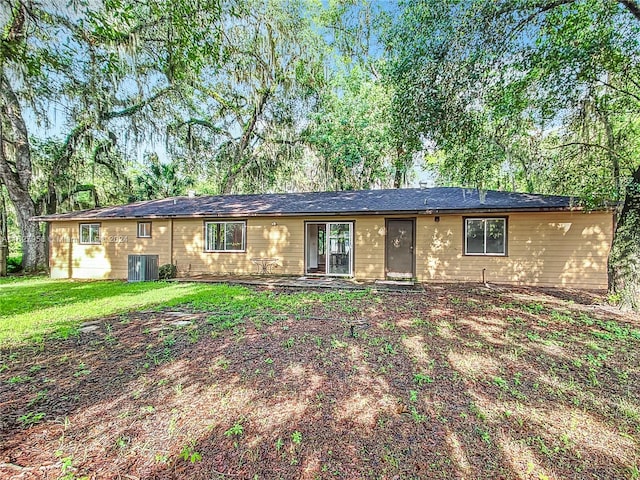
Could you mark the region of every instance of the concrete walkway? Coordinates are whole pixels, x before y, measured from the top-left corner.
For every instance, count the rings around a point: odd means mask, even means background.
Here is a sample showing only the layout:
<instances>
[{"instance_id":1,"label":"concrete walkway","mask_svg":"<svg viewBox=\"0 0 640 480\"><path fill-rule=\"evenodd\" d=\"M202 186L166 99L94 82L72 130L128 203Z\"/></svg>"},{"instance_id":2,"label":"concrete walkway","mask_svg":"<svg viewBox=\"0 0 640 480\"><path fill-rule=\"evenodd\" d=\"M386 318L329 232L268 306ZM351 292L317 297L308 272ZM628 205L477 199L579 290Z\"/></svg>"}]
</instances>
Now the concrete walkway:
<instances>
[{"instance_id":1,"label":"concrete walkway","mask_svg":"<svg viewBox=\"0 0 640 480\"><path fill-rule=\"evenodd\" d=\"M261 275L234 276L230 275L219 276L213 275L192 275L194 276L176 278L172 281L185 282L220 283L259 286L273 288L295 288L308 289L321 288L341 290L361 290L368 289L390 291L424 291L422 284L418 283L402 281L359 281L351 279L333 277L293 276Z\"/></svg>"}]
</instances>

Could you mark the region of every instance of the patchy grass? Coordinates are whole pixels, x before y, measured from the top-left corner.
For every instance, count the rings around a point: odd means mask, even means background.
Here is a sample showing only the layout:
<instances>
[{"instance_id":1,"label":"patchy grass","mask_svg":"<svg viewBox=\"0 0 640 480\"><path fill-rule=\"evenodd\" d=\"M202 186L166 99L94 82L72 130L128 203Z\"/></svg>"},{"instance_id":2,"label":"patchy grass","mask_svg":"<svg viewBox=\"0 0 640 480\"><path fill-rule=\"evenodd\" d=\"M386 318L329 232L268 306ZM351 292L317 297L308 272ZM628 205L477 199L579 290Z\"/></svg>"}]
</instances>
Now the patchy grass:
<instances>
[{"instance_id":1,"label":"patchy grass","mask_svg":"<svg viewBox=\"0 0 640 480\"><path fill-rule=\"evenodd\" d=\"M197 296L198 290L196 285L111 282L112 281L74 282L41 278L32 280L4 281L0 284L0 344L15 344L28 338L32 340L41 340L47 335L58 335L64 338L77 333L76 327L83 321L91 320L112 314L147 308L163 303L169 304L174 301L180 303L191 296Z\"/></svg>"},{"instance_id":2,"label":"patchy grass","mask_svg":"<svg viewBox=\"0 0 640 480\"><path fill-rule=\"evenodd\" d=\"M640 370L637 359L640 342L640 319L598 304L598 297L587 293L522 288L502 289L463 285L432 286L422 293L268 291L221 285L123 284L116 282L54 282L43 280L0 283L3 322L18 319L23 326L19 335L4 334L0 355L0 477L22 476L76 478L323 478L637 478L640 470ZM78 334L79 323L98 319L96 331ZM17 301L22 287L26 300L23 305L5 304L4 291ZM64 328L75 328L75 335L63 338Z\"/></svg>"},{"instance_id":3,"label":"patchy grass","mask_svg":"<svg viewBox=\"0 0 640 480\"><path fill-rule=\"evenodd\" d=\"M150 283L146 282L132 283L116 281L74 281L21 277L14 279L0 279L0 345L14 345L26 340L41 341L47 336L57 336L63 338L77 335L80 323L110 315L149 309L169 308L178 305L188 305L194 309L222 308L240 318L258 308L265 310L277 308L286 310L298 301L296 296L276 301L267 293L257 293L240 286L164 282ZM335 293L305 295L300 306L304 310L304 304L318 298L335 299ZM362 296L362 292L354 292L351 296Z\"/></svg>"}]
</instances>

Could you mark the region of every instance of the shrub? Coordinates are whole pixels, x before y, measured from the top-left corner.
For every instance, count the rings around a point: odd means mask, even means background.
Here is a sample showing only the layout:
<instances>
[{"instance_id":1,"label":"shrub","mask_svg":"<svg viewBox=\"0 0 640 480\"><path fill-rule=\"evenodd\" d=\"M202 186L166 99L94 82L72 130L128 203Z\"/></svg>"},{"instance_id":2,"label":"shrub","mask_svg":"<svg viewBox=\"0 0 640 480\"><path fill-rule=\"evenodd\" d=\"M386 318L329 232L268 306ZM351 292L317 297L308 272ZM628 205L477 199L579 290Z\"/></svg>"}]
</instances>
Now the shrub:
<instances>
[{"instance_id":1,"label":"shrub","mask_svg":"<svg viewBox=\"0 0 640 480\"><path fill-rule=\"evenodd\" d=\"M21 271L22 271L22 257L20 256L15 256L13 257L8 257L7 260L7 273L11 274L13 273L17 273Z\"/></svg>"},{"instance_id":2,"label":"shrub","mask_svg":"<svg viewBox=\"0 0 640 480\"><path fill-rule=\"evenodd\" d=\"M165 264L161 266L160 266L158 271L159 277L159 279L164 280L175 278L177 274L177 268L175 265L171 264Z\"/></svg>"}]
</instances>

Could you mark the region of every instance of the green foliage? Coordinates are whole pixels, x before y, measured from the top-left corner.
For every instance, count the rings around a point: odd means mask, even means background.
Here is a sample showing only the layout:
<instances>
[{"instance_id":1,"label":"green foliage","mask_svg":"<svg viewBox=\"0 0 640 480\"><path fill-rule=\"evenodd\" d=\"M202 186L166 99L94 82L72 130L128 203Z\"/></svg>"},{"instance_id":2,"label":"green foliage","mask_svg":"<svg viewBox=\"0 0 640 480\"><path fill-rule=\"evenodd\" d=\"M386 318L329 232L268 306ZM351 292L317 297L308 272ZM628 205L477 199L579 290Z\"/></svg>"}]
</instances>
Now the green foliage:
<instances>
[{"instance_id":1,"label":"green foliage","mask_svg":"<svg viewBox=\"0 0 640 480\"><path fill-rule=\"evenodd\" d=\"M580 195L589 206L599 206L604 198L619 199L623 177L637 166L638 90L638 35L640 24L620 2L578 1L558 2L547 7L526 0L487 2L480 0L470 2L424 0L405 3L398 21L387 30L384 40L391 52L387 76L394 89L394 115L407 120L407 128L413 128L431 142L427 163L439 173L439 182L482 187Z\"/></svg>"},{"instance_id":2,"label":"green foliage","mask_svg":"<svg viewBox=\"0 0 640 480\"><path fill-rule=\"evenodd\" d=\"M302 433L298 431L294 431L291 436L291 440L294 445L300 445L302 441Z\"/></svg>"},{"instance_id":3,"label":"green foliage","mask_svg":"<svg viewBox=\"0 0 640 480\"><path fill-rule=\"evenodd\" d=\"M54 453L56 457L60 458L61 470L62 475L59 478L59 480L88 480L88 477L84 476L76 476L76 472L77 468L73 464L75 459L71 456L64 457L62 450L58 450Z\"/></svg>"},{"instance_id":4,"label":"green foliage","mask_svg":"<svg viewBox=\"0 0 640 480\"><path fill-rule=\"evenodd\" d=\"M160 305L169 306L184 302L209 303L232 301L233 295L239 293L234 287L224 287L218 291L220 296L209 297L212 292L207 286L140 282L134 283L102 281L90 282L74 282L27 278L8 278L0 281L0 339L2 343L19 342L28 337L41 337L48 334L59 333L78 325L84 321L102 317L106 315L147 308Z\"/></svg>"},{"instance_id":5,"label":"green foliage","mask_svg":"<svg viewBox=\"0 0 640 480\"><path fill-rule=\"evenodd\" d=\"M6 382L9 384L16 384L23 383L27 382L31 380L31 377L25 376L17 375L9 378L10 379Z\"/></svg>"},{"instance_id":6,"label":"green foliage","mask_svg":"<svg viewBox=\"0 0 640 480\"><path fill-rule=\"evenodd\" d=\"M503 390L507 390L509 389L507 381L501 377L493 377L493 383Z\"/></svg>"},{"instance_id":7,"label":"green foliage","mask_svg":"<svg viewBox=\"0 0 640 480\"><path fill-rule=\"evenodd\" d=\"M202 460L202 454L195 450L195 442L192 441L185 445L183 447L180 452L179 457L186 462L190 462L192 464L196 463Z\"/></svg>"},{"instance_id":8,"label":"green foliage","mask_svg":"<svg viewBox=\"0 0 640 480\"><path fill-rule=\"evenodd\" d=\"M7 273L11 274L14 273L19 273L22 269L22 256L13 256L15 257L11 257L7 258Z\"/></svg>"},{"instance_id":9,"label":"green foliage","mask_svg":"<svg viewBox=\"0 0 640 480\"><path fill-rule=\"evenodd\" d=\"M186 195L188 187L193 187L194 181L191 177L183 172L182 163L175 161L168 163L161 163L156 153L147 156L142 166L142 171L135 174L135 182L137 186L137 192L128 200L148 200L152 199ZM159 277L162 279L172 278L174 277Z\"/></svg>"},{"instance_id":10,"label":"green foliage","mask_svg":"<svg viewBox=\"0 0 640 480\"><path fill-rule=\"evenodd\" d=\"M334 79L332 86L322 97L318 111L313 118L313 122L307 130L306 138L322 158L328 169L330 187L339 190L364 189L379 185L389 186L395 152L395 144L391 134L390 101L391 97L389 89L365 73L362 69L355 67L349 72Z\"/></svg>"},{"instance_id":11,"label":"green foliage","mask_svg":"<svg viewBox=\"0 0 640 480\"><path fill-rule=\"evenodd\" d=\"M282 189L285 182L309 179L302 164L303 145L299 143L299 133L313 102L313 98L324 83L323 64L324 45L318 29L313 23L315 5L301 0L267 2L251 1L234 3L234 9L223 9L221 20L225 27L224 35L217 37L220 42L214 50L221 53L217 68L203 68L195 79L182 115L176 115L168 131L171 137L170 153L190 170L205 179L203 189L210 193L223 193ZM210 48L196 51L195 63L207 66Z\"/></svg>"},{"instance_id":12,"label":"green foliage","mask_svg":"<svg viewBox=\"0 0 640 480\"><path fill-rule=\"evenodd\" d=\"M413 378L415 383L418 385L423 385L433 383L434 380L429 375L422 373L416 373Z\"/></svg>"},{"instance_id":13,"label":"green foliage","mask_svg":"<svg viewBox=\"0 0 640 480\"><path fill-rule=\"evenodd\" d=\"M177 267L172 264L164 264L159 267L158 271L159 279L162 280L166 280L171 279L176 277L177 273Z\"/></svg>"},{"instance_id":14,"label":"green foliage","mask_svg":"<svg viewBox=\"0 0 640 480\"><path fill-rule=\"evenodd\" d=\"M243 434L244 430L242 425L239 421L234 424L234 425L224 432L224 435L228 437L236 436L240 436Z\"/></svg>"},{"instance_id":15,"label":"green foliage","mask_svg":"<svg viewBox=\"0 0 640 480\"><path fill-rule=\"evenodd\" d=\"M609 277L612 290L620 295L623 307L637 308L640 295L638 233L640 203L633 193L640 184L640 57L640 20L635 3L596 0L549 2L532 2L528 0L471 1L449 0L421 0L403 3L398 19L387 28L384 40L390 54L385 76L394 93L392 108L396 122L404 120L408 131L425 139L427 167L437 173L440 184L464 185L481 189L496 189L572 195L578 197L585 209L601 208L609 202L623 202L611 256Z\"/></svg>"},{"instance_id":16,"label":"green foliage","mask_svg":"<svg viewBox=\"0 0 640 480\"><path fill-rule=\"evenodd\" d=\"M18 417L18 421L24 426L27 427L39 423L47 415L43 412L27 412L27 413Z\"/></svg>"}]
</instances>

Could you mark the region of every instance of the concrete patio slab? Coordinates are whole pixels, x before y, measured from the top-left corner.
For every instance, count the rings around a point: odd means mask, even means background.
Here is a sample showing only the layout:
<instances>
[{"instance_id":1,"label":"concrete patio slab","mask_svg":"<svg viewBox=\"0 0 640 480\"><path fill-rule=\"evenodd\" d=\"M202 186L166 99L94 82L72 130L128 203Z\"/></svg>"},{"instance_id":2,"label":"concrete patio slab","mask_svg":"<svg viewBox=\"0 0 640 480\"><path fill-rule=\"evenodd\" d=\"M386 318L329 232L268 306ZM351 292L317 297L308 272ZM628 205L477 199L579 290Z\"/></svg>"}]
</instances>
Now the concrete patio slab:
<instances>
[{"instance_id":1,"label":"concrete patio slab","mask_svg":"<svg viewBox=\"0 0 640 480\"><path fill-rule=\"evenodd\" d=\"M227 275L223 276L209 275L196 275L192 276L176 278L171 281L182 282L221 283L257 286L271 288L329 289L342 290L364 290L368 289L390 291L425 291L420 283L402 281L388 282L372 281L368 282L336 277L292 276L260 275L237 276Z\"/></svg>"}]
</instances>

